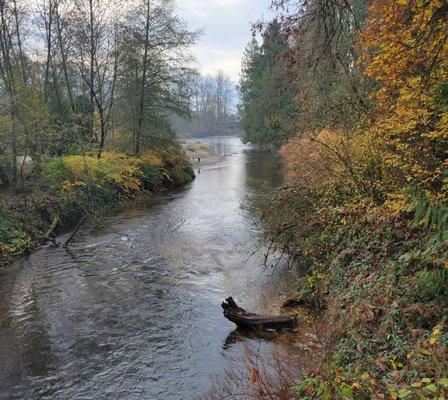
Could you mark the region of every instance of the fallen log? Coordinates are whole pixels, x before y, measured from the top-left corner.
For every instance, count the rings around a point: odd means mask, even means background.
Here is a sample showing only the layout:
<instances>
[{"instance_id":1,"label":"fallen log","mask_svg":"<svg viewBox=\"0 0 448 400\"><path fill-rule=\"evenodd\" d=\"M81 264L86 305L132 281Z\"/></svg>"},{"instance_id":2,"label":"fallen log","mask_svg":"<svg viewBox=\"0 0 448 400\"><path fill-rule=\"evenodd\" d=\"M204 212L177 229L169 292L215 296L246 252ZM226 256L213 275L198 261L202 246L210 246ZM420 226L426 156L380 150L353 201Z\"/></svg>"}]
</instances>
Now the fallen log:
<instances>
[{"instance_id":1,"label":"fallen log","mask_svg":"<svg viewBox=\"0 0 448 400\"><path fill-rule=\"evenodd\" d=\"M238 306L232 297L228 297L221 305L223 309L224 315L226 318L240 327L247 328L252 328L273 329L277 330L294 328L297 323L296 317L292 316L278 316L262 315L248 312L242 308Z\"/></svg>"}]
</instances>

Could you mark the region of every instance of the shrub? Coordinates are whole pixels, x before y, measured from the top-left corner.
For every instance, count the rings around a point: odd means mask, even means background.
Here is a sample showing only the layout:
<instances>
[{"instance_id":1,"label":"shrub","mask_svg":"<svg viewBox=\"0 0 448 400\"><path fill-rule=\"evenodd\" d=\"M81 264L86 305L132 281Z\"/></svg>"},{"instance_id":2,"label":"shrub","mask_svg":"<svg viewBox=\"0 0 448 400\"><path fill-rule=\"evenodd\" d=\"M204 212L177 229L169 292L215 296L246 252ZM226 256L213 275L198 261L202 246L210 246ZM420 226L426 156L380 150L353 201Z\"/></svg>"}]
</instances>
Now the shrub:
<instances>
[{"instance_id":1,"label":"shrub","mask_svg":"<svg viewBox=\"0 0 448 400\"><path fill-rule=\"evenodd\" d=\"M144 189L156 192L160 190L163 182L163 177L161 174L159 169L155 166L150 164L142 163L140 167L142 172L141 181Z\"/></svg>"},{"instance_id":2,"label":"shrub","mask_svg":"<svg viewBox=\"0 0 448 400\"><path fill-rule=\"evenodd\" d=\"M9 212L0 211L0 219L2 222L0 225L0 260L7 255L15 255L21 253L22 251L31 247L31 239L22 223Z\"/></svg>"},{"instance_id":3,"label":"shrub","mask_svg":"<svg viewBox=\"0 0 448 400\"><path fill-rule=\"evenodd\" d=\"M71 170L62 156L61 158L56 158L48 159L44 162L43 171L43 180L51 184L55 185L70 179Z\"/></svg>"},{"instance_id":4,"label":"shrub","mask_svg":"<svg viewBox=\"0 0 448 400\"><path fill-rule=\"evenodd\" d=\"M181 153L174 147L169 147L165 149L157 149L152 151L149 155L160 159L162 163L161 170L161 176L162 176L164 185L171 187L175 187L183 185L190 182L194 179L194 173L188 159L185 154Z\"/></svg>"}]
</instances>

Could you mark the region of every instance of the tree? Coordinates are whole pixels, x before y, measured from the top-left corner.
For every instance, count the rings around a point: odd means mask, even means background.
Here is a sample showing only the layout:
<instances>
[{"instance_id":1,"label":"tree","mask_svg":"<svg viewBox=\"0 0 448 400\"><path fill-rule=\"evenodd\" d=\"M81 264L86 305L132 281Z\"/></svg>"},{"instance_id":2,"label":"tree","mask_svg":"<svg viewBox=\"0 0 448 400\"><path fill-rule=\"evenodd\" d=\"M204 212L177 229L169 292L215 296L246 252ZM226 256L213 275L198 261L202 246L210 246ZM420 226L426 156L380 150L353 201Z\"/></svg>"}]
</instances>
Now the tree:
<instances>
[{"instance_id":1,"label":"tree","mask_svg":"<svg viewBox=\"0 0 448 400\"><path fill-rule=\"evenodd\" d=\"M445 1L394 1L374 0L371 5L366 25L360 42L364 49L364 56L363 60L366 65L366 75L375 80L377 87L373 95L375 106L372 131L384 145L386 161L393 171L397 186L410 183L424 188L431 197L446 199L448 178L446 174L448 155L448 9Z\"/></svg>"},{"instance_id":2,"label":"tree","mask_svg":"<svg viewBox=\"0 0 448 400\"><path fill-rule=\"evenodd\" d=\"M174 0L110 0L37 0L33 8L26 6L25 0L0 0L0 109L1 113L0 136L2 171L10 174L8 181L17 182L20 177L24 179L24 160L32 159L33 173L38 173L40 161L46 156L51 156L95 151L99 158L107 146L120 146L126 152L139 154L146 148L175 142L171 121L173 115L190 116L191 81L196 77L189 48L199 33L190 31L182 20L176 15Z\"/></svg>"},{"instance_id":3,"label":"tree","mask_svg":"<svg viewBox=\"0 0 448 400\"><path fill-rule=\"evenodd\" d=\"M194 116L189 127L190 133L209 134L221 135L226 133L226 123L231 117L234 98L234 86L230 79L223 71L219 70L214 76L203 76L197 77L193 83L191 101Z\"/></svg>"},{"instance_id":4,"label":"tree","mask_svg":"<svg viewBox=\"0 0 448 400\"><path fill-rule=\"evenodd\" d=\"M284 34L278 21L274 20L267 27L263 34L263 41L260 47L254 38L246 49L243 62L243 67L239 90L241 99L239 110L244 130L243 141L251 142L263 148L278 148L291 134L291 124L294 113L293 100L293 87L289 81L286 61L283 57L288 47L287 38Z\"/></svg>"},{"instance_id":5,"label":"tree","mask_svg":"<svg viewBox=\"0 0 448 400\"><path fill-rule=\"evenodd\" d=\"M119 23L121 16L119 12L120 1L88 0L78 0L75 2L74 31L77 39L76 44L77 56L80 60L79 67L81 76L89 92L90 129L94 136L98 147L98 157L101 156L110 128L111 117L115 99L115 91L117 79L119 52L118 52L120 37Z\"/></svg>"},{"instance_id":6,"label":"tree","mask_svg":"<svg viewBox=\"0 0 448 400\"><path fill-rule=\"evenodd\" d=\"M125 113L119 111L118 114L126 131L131 132L133 153L137 156L141 151L142 145L153 146L159 142L155 131L164 132L170 135L170 118L173 113L182 116L188 116L190 111L189 104L189 88L196 71L189 66L192 60L187 50L195 41L198 33L189 31L183 22L174 13L174 1L165 1L141 0L132 6L125 17L126 32L120 49L121 57L121 66L118 84L118 94L120 107Z\"/></svg>"}]
</instances>

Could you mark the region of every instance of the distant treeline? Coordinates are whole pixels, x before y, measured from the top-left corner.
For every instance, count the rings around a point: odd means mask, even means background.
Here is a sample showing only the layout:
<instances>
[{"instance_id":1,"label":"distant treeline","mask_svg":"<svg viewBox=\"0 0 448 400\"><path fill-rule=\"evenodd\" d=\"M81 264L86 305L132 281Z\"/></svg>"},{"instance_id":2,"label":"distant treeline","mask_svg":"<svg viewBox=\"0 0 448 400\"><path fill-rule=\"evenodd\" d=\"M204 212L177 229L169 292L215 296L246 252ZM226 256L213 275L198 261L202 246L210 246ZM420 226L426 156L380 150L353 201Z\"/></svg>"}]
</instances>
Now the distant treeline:
<instances>
[{"instance_id":1,"label":"distant treeline","mask_svg":"<svg viewBox=\"0 0 448 400\"><path fill-rule=\"evenodd\" d=\"M175 123L176 131L183 136L189 137L192 136L197 137L213 135L235 135L241 132L239 119L236 113L235 105L236 99L236 91L235 86L228 76L225 75L223 71L218 71L214 76L201 76L196 79L192 86L191 107L192 105L192 118L188 120L176 118Z\"/></svg>"}]
</instances>

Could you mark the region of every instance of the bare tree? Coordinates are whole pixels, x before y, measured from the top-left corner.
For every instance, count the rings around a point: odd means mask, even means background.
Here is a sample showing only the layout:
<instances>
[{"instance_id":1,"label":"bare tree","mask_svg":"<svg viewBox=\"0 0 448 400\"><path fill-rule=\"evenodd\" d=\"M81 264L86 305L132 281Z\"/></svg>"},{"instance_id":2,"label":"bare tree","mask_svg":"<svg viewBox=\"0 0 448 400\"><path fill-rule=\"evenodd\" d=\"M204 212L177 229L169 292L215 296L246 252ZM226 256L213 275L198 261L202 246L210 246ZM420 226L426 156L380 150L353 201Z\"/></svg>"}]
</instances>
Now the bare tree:
<instances>
[{"instance_id":1,"label":"bare tree","mask_svg":"<svg viewBox=\"0 0 448 400\"><path fill-rule=\"evenodd\" d=\"M181 20L174 13L174 1L141 0L131 6L126 16L125 24L128 28L122 42L121 55L123 62L120 83L120 96L124 106L131 109L129 126L133 140L133 154L140 154L143 141L150 146L154 140L149 130L164 129L160 124L160 120L166 118L170 113L185 115L189 113L188 90L194 71L189 65L192 61L186 50L195 40L198 33L189 31ZM132 93L137 91L137 97Z\"/></svg>"},{"instance_id":2,"label":"bare tree","mask_svg":"<svg viewBox=\"0 0 448 400\"><path fill-rule=\"evenodd\" d=\"M77 40L76 44L77 56L79 60L79 67L81 76L88 89L89 99L90 128L98 147L98 157L101 157L109 130L111 116L115 98L115 91L118 67L119 22L120 16L118 11L119 3L101 0L78 0L75 4L76 17L73 21Z\"/></svg>"},{"instance_id":3,"label":"bare tree","mask_svg":"<svg viewBox=\"0 0 448 400\"><path fill-rule=\"evenodd\" d=\"M228 76L222 71L218 71L215 76L199 77L195 82L193 91L192 102L195 113L195 126L193 129L208 133L223 134L225 131L225 124L231 113L231 107L233 99L233 84Z\"/></svg>"}]
</instances>

